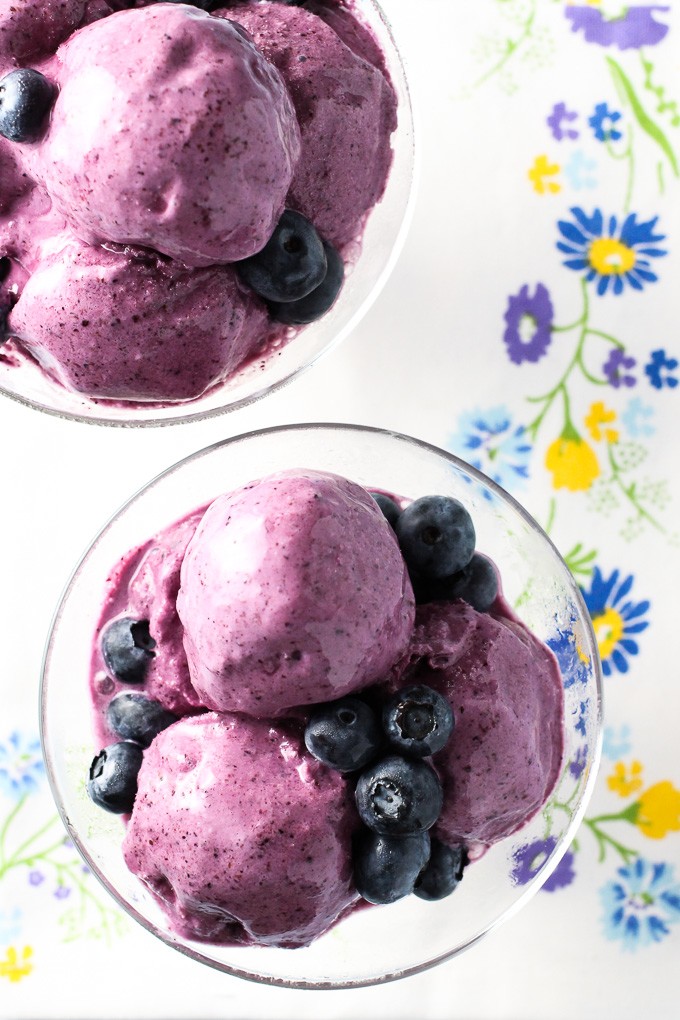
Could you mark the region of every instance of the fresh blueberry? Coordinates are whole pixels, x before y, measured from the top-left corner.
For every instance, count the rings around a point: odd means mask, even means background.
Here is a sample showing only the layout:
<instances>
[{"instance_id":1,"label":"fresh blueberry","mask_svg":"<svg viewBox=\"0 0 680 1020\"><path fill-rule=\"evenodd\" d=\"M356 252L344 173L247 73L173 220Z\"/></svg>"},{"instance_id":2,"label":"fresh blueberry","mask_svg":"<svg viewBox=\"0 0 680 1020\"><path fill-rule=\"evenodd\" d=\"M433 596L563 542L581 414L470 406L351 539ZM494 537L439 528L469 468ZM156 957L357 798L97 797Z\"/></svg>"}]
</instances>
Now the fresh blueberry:
<instances>
[{"instance_id":1,"label":"fresh blueberry","mask_svg":"<svg viewBox=\"0 0 680 1020\"><path fill-rule=\"evenodd\" d=\"M315 321L321 317L330 309L339 293L344 279L344 264L338 252L330 243L323 241L323 247L326 259L327 270L322 282L306 296L294 301L282 302L270 302L268 307L272 318L286 325L303 325Z\"/></svg>"},{"instance_id":2,"label":"fresh blueberry","mask_svg":"<svg viewBox=\"0 0 680 1020\"><path fill-rule=\"evenodd\" d=\"M458 598L464 600L479 612L487 612L493 604L498 594L499 588L498 575L492 562L485 556L475 553L467 566L452 576L447 578L429 580L418 578L414 579L414 590L418 605L434 601L450 601Z\"/></svg>"},{"instance_id":3,"label":"fresh blueberry","mask_svg":"<svg viewBox=\"0 0 680 1020\"><path fill-rule=\"evenodd\" d=\"M156 735L176 721L177 717L158 702L149 698L141 692L121 692L110 701L106 711L106 721L111 730L122 739L134 741L144 747L148 747Z\"/></svg>"},{"instance_id":4,"label":"fresh blueberry","mask_svg":"<svg viewBox=\"0 0 680 1020\"><path fill-rule=\"evenodd\" d=\"M40 135L54 98L54 89L48 80L38 71L28 68L21 68L11 72L0 79L0 135L14 142L34 142Z\"/></svg>"},{"instance_id":5,"label":"fresh blueberry","mask_svg":"<svg viewBox=\"0 0 680 1020\"><path fill-rule=\"evenodd\" d=\"M438 778L432 767L421 761L409 760L393 754L381 760L367 769L358 779L355 795L358 812L362 821L372 830L387 835L402 835L429 829L437 819L441 810L443 798L442 789Z\"/></svg>"},{"instance_id":6,"label":"fresh blueberry","mask_svg":"<svg viewBox=\"0 0 680 1020\"><path fill-rule=\"evenodd\" d=\"M431 842L431 852L429 862L417 879L413 890L417 897L427 900L437 900L446 897L457 887L463 876L463 872L468 862L467 854L463 846L449 847L434 837Z\"/></svg>"},{"instance_id":7,"label":"fresh blueberry","mask_svg":"<svg viewBox=\"0 0 680 1020\"><path fill-rule=\"evenodd\" d=\"M90 767L87 788L88 793L95 804L113 813L119 814L131 812L137 792L137 776L143 760L143 749L137 744L124 741L107 746L95 756Z\"/></svg>"},{"instance_id":8,"label":"fresh blueberry","mask_svg":"<svg viewBox=\"0 0 680 1020\"><path fill-rule=\"evenodd\" d=\"M412 892L416 881L428 862L430 851L430 836L426 831L400 836L388 836L364 830L355 839L353 853L354 882L358 892L366 900L374 904L386 904L394 902Z\"/></svg>"},{"instance_id":9,"label":"fresh blueberry","mask_svg":"<svg viewBox=\"0 0 680 1020\"><path fill-rule=\"evenodd\" d=\"M424 757L435 753L444 747L453 729L454 722L452 710L447 700L439 693L426 685L412 685L397 692L387 701L383 708L383 727L388 738L393 747L400 752L419 757Z\"/></svg>"},{"instance_id":10,"label":"fresh blueberry","mask_svg":"<svg viewBox=\"0 0 680 1020\"><path fill-rule=\"evenodd\" d=\"M467 566L475 550L475 529L469 513L459 501L451 497L433 495L420 498L408 505L401 513L395 529L409 571L424 578L437 578L448 577Z\"/></svg>"},{"instance_id":11,"label":"fresh blueberry","mask_svg":"<svg viewBox=\"0 0 680 1020\"><path fill-rule=\"evenodd\" d=\"M357 698L348 697L324 705L311 716L305 730L305 744L310 753L325 764L341 772L350 772L362 768L376 758L384 742L380 725L373 710L364 702Z\"/></svg>"},{"instance_id":12,"label":"fresh blueberry","mask_svg":"<svg viewBox=\"0 0 680 1020\"><path fill-rule=\"evenodd\" d=\"M148 621L122 617L111 622L102 633L101 644L103 657L107 667L116 679L126 683L142 683L151 660L155 654L154 650L156 643L150 634Z\"/></svg>"},{"instance_id":13,"label":"fresh blueberry","mask_svg":"<svg viewBox=\"0 0 680 1020\"><path fill-rule=\"evenodd\" d=\"M254 255L237 263L236 268L243 282L267 301L289 303L305 298L321 284L327 274L327 263L323 244L312 223L300 214L291 210L285 210L280 219L271 237L263 249Z\"/></svg>"},{"instance_id":14,"label":"fresh blueberry","mask_svg":"<svg viewBox=\"0 0 680 1020\"><path fill-rule=\"evenodd\" d=\"M389 524L394 528L398 518L402 511L395 501L385 494L380 492L371 492L370 494L382 512Z\"/></svg>"}]
</instances>

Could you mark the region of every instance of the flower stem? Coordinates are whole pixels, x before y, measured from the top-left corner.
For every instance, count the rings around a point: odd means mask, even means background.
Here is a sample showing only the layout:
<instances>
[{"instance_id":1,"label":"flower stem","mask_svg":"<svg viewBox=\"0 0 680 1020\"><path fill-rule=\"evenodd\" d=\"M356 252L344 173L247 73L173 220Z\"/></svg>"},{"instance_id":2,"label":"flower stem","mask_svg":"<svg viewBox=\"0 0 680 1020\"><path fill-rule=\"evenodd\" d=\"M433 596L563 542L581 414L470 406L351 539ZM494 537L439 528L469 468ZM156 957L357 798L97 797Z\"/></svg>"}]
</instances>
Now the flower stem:
<instances>
[{"instance_id":1,"label":"flower stem","mask_svg":"<svg viewBox=\"0 0 680 1020\"><path fill-rule=\"evenodd\" d=\"M0 873L1 878L8 870L27 860L32 860L42 856L42 853L48 853L53 847L49 848L49 850L34 854L28 854L26 858L22 860L22 854L37 840L43 835L56 823L61 820L56 815L46 823L37 831L16 848L9 859L5 861ZM59 843L55 844L55 847L61 845L64 837L62 836Z\"/></svg>"},{"instance_id":2,"label":"flower stem","mask_svg":"<svg viewBox=\"0 0 680 1020\"><path fill-rule=\"evenodd\" d=\"M611 470L611 481L616 484L621 493L636 511L637 517L646 520L653 527L662 534L667 534L667 529L651 514L644 507L640 502L635 492L635 484L634 482L629 485L625 484L621 477L620 468L613 453L613 444L609 443L607 445L608 459Z\"/></svg>"},{"instance_id":3,"label":"flower stem","mask_svg":"<svg viewBox=\"0 0 680 1020\"><path fill-rule=\"evenodd\" d=\"M5 865L5 849L7 836L12 823L22 808L27 798L27 794L23 794L17 801L14 807L10 812L5 821L0 832L0 877L7 869Z\"/></svg>"},{"instance_id":4,"label":"flower stem","mask_svg":"<svg viewBox=\"0 0 680 1020\"><path fill-rule=\"evenodd\" d=\"M602 831L596 823L600 820L604 820L608 816L602 816L601 819L585 819L584 824L591 830L597 841L599 849L599 853L598 860L601 862L605 859L607 846L611 846L622 858L626 864L637 857L638 853L634 850L625 846L608 834Z\"/></svg>"},{"instance_id":5,"label":"flower stem","mask_svg":"<svg viewBox=\"0 0 680 1020\"><path fill-rule=\"evenodd\" d=\"M532 0L530 11L523 25L522 31L519 37L515 40L510 39L506 40L506 48L501 58L492 67L473 83L472 88L477 88L490 78L500 71L516 52L531 35L536 14L536 0Z\"/></svg>"}]
</instances>

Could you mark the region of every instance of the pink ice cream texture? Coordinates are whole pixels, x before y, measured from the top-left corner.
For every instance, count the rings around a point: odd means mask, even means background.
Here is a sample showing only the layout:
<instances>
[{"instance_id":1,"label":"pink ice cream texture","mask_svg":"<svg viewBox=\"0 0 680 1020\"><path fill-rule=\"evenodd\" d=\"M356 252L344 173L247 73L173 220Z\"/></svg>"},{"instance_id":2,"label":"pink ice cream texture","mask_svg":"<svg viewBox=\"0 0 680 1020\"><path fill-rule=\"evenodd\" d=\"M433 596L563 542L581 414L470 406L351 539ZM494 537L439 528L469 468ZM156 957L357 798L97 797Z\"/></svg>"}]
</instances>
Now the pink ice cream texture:
<instances>
[{"instance_id":1,"label":"pink ice cream texture","mask_svg":"<svg viewBox=\"0 0 680 1020\"><path fill-rule=\"evenodd\" d=\"M325 472L281 472L216 500L207 511L187 549L182 565L177 611L182 624L192 684L207 707L221 711L237 711L259 716L279 716L296 706L331 700L379 681L406 649L414 620L414 598L408 574L394 534L371 496L356 483Z\"/></svg>"}]
</instances>

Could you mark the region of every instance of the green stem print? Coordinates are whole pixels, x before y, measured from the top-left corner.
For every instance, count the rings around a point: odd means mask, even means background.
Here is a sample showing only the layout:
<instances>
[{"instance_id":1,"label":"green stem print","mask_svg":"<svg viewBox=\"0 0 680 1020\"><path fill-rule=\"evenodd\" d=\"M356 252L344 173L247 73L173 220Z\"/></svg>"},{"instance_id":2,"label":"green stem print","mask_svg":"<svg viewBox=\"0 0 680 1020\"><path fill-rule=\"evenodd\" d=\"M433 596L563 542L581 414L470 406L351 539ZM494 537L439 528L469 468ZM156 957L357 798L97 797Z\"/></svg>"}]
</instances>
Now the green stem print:
<instances>
[{"instance_id":1,"label":"green stem print","mask_svg":"<svg viewBox=\"0 0 680 1020\"><path fill-rule=\"evenodd\" d=\"M625 150L617 152L609 138L606 142L606 150L610 157L616 160L626 161L627 167L626 187L624 196L623 211L626 213L630 212L635 174L635 169L634 134L632 126L628 124L628 133Z\"/></svg>"},{"instance_id":2,"label":"green stem print","mask_svg":"<svg viewBox=\"0 0 680 1020\"><path fill-rule=\"evenodd\" d=\"M0 828L0 883L12 872L24 868L28 873L27 878L32 885L39 885L52 879L54 896L61 900L69 900L69 904L59 919L65 942L85 936L102 939L110 943L114 936L123 934L127 926L122 914L101 901L91 887L92 883L89 873L73 850L57 815L53 816L28 836L21 838L15 834L29 795L25 794L17 800Z\"/></svg>"},{"instance_id":3,"label":"green stem print","mask_svg":"<svg viewBox=\"0 0 680 1020\"><path fill-rule=\"evenodd\" d=\"M503 70L510 61L531 37L536 17L536 0L532 0L527 14L520 26L518 35L513 38L508 36L504 41L499 59L473 83L473 88L477 88L485 82Z\"/></svg>"},{"instance_id":4,"label":"green stem print","mask_svg":"<svg viewBox=\"0 0 680 1020\"><path fill-rule=\"evenodd\" d=\"M564 405L565 429L571 433L576 432L571 419L569 385L574 374L579 374L589 382L598 386L607 385L607 380L593 375L585 364L585 351L589 337L596 337L622 350L625 346L610 334L593 328L589 326L589 298L586 280L581 279L582 313L576 321L564 327L552 327L552 332L569 332L579 329L578 336L574 351L563 373L551 390L539 396L528 398L529 402L542 405L538 415L524 428L534 443L545 418L552 407L557 397L561 397Z\"/></svg>"},{"instance_id":5,"label":"green stem print","mask_svg":"<svg viewBox=\"0 0 680 1020\"><path fill-rule=\"evenodd\" d=\"M630 107L633 116L640 127L660 150L668 163L672 172L675 177L680 177L680 168L675 152L666 135L656 122L646 112L636 92L630 79L618 62L608 55L606 61L615 86L622 102Z\"/></svg>"}]
</instances>

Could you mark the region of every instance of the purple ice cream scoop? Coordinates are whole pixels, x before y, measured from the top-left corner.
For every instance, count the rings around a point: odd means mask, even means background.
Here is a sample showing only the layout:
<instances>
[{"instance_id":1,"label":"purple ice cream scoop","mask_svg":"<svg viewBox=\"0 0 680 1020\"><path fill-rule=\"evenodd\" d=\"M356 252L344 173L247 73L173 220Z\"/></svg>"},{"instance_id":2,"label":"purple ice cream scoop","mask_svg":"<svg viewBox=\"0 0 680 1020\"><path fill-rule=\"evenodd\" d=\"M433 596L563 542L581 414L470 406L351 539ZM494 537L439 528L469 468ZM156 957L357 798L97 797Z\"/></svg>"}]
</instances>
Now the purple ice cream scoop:
<instances>
[{"instance_id":1,"label":"purple ice cream scoop","mask_svg":"<svg viewBox=\"0 0 680 1020\"><path fill-rule=\"evenodd\" d=\"M232 266L217 266L190 271L176 261L164 260L148 250L130 248L113 251L97 246L83 244L71 238L62 249L45 257L27 281L11 315L11 328L45 370L68 388L99 398L130 399L165 402L195 398L221 380L264 343L269 325L264 303L241 284Z\"/></svg>"},{"instance_id":2,"label":"purple ice cream scoop","mask_svg":"<svg viewBox=\"0 0 680 1020\"><path fill-rule=\"evenodd\" d=\"M349 48L337 32L315 14L299 6L264 2L221 11L219 16L233 18L246 28L266 57L277 67L288 87L300 125L302 149L293 177L287 204L312 220L322 237L342 247L358 233L366 214L382 196L392 159L390 136L396 125L396 96L383 70ZM365 53L371 45L357 27L352 39ZM370 54L377 60L375 44Z\"/></svg>"},{"instance_id":3,"label":"purple ice cream scoop","mask_svg":"<svg viewBox=\"0 0 680 1020\"><path fill-rule=\"evenodd\" d=\"M351 837L358 824L351 789L344 777L320 764L305 751L299 725L255 720L241 716L209 713L181 720L159 734L145 754L138 780L138 791L123 846L126 864L159 897L176 931L184 937L218 943L295 947L308 944L348 911L357 900L351 873Z\"/></svg>"},{"instance_id":4,"label":"purple ice cream scoop","mask_svg":"<svg viewBox=\"0 0 680 1020\"><path fill-rule=\"evenodd\" d=\"M335 699L381 680L408 646L414 615L414 600L410 581L395 536L372 497L357 484L329 473L306 471L273 475L217 499L208 509L188 547L182 566L177 608L182 624L192 683L208 708L221 711L240 711L256 716L279 716L297 706Z\"/></svg>"},{"instance_id":5,"label":"purple ice cream scoop","mask_svg":"<svg viewBox=\"0 0 680 1020\"><path fill-rule=\"evenodd\" d=\"M479 613L462 601L433 603L419 608L409 654L413 665L407 670L408 682L427 684L447 697L456 721L453 734L445 748L432 757L444 787L444 807L433 832L447 845L464 845L470 850L487 846L517 830L540 809L556 783L561 763L563 743L563 693L559 668L551 651L509 614L500 616L496 611L506 609L500 601L494 605L494 615Z\"/></svg>"},{"instance_id":6,"label":"purple ice cream scoop","mask_svg":"<svg viewBox=\"0 0 680 1020\"><path fill-rule=\"evenodd\" d=\"M299 130L291 100L278 72L237 26L186 5L155 4L143 10L119 11L78 31L60 48L51 69L59 89L47 137L31 162L37 174L77 235L89 243L114 242L147 246L193 267L232 262L258 252L268 240L282 212L300 150Z\"/></svg>"}]
</instances>

